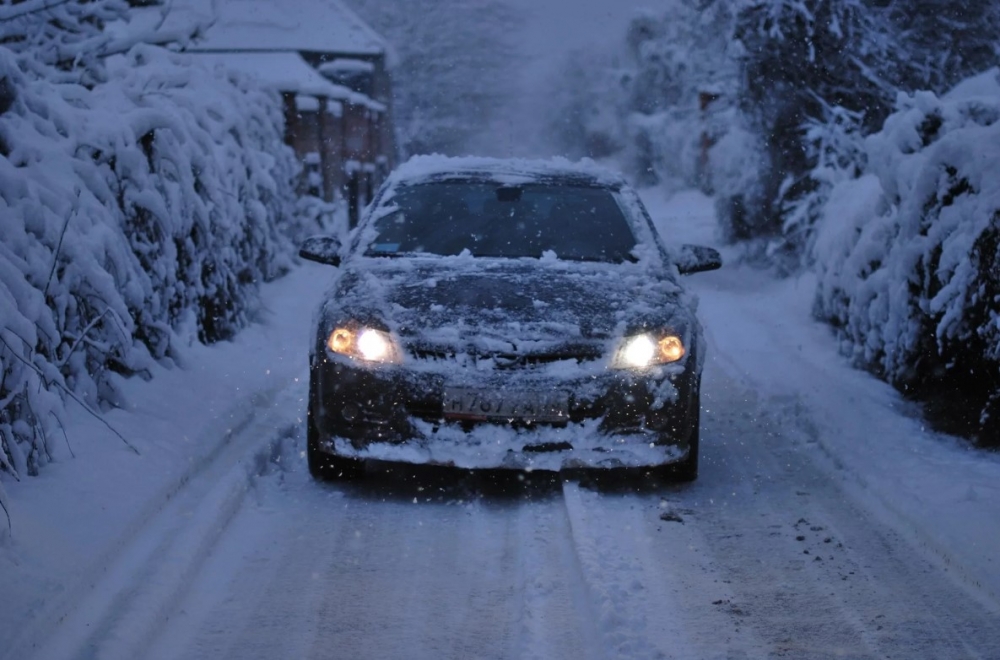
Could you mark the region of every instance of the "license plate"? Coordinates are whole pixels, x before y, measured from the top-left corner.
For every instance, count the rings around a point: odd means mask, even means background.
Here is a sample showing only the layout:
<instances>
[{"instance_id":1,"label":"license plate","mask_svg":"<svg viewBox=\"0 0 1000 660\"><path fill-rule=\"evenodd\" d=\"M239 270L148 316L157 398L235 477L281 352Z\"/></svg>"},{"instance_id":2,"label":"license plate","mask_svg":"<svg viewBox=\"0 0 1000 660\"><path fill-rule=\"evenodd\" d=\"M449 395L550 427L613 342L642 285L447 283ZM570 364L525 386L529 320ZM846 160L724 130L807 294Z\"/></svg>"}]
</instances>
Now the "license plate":
<instances>
[{"instance_id":1,"label":"license plate","mask_svg":"<svg viewBox=\"0 0 1000 660\"><path fill-rule=\"evenodd\" d=\"M519 420L547 422L567 421L569 409L569 393L554 391L529 391L505 392L468 388L444 388L444 414L445 418L475 420Z\"/></svg>"}]
</instances>

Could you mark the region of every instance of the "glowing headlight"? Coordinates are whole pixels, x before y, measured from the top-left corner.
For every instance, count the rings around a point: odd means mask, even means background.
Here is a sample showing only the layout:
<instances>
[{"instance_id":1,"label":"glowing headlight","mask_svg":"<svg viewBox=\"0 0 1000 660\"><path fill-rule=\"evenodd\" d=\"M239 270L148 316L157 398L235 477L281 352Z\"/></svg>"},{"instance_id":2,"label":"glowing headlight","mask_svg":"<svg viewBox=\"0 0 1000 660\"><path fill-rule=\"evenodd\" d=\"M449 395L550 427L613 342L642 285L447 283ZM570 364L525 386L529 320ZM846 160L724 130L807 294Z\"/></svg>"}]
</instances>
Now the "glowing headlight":
<instances>
[{"instance_id":1,"label":"glowing headlight","mask_svg":"<svg viewBox=\"0 0 1000 660\"><path fill-rule=\"evenodd\" d=\"M685 354L685 349L680 338L674 335L668 335L659 337L649 334L640 334L625 339L612 365L618 368L642 368L654 365L675 362L681 359Z\"/></svg>"},{"instance_id":2,"label":"glowing headlight","mask_svg":"<svg viewBox=\"0 0 1000 660\"><path fill-rule=\"evenodd\" d=\"M400 354L394 341L388 333L371 328L342 326L334 329L327 340L327 348L332 352L370 362L389 363L400 363Z\"/></svg>"},{"instance_id":3,"label":"glowing headlight","mask_svg":"<svg viewBox=\"0 0 1000 660\"><path fill-rule=\"evenodd\" d=\"M357 340L357 348L363 358L372 361L384 361L391 353L393 347L391 341L385 334L375 330L370 329L366 329L359 334Z\"/></svg>"}]
</instances>

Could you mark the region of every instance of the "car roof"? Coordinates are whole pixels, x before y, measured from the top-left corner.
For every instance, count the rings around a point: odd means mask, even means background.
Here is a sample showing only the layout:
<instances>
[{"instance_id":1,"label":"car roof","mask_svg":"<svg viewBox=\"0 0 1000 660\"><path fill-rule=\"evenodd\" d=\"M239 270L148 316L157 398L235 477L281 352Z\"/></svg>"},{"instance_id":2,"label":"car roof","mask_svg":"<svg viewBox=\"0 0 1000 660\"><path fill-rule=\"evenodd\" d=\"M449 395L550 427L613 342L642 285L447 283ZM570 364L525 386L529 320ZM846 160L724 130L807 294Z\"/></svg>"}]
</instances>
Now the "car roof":
<instances>
[{"instance_id":1,"label":"car roof","mask_svg":"<svg viewBox=\"0 0 1000 660\"><path fill-rule=\"evenodd\" d=\"M496 158L480 157L448 157L437 155L413 157L391 173L386 184L406 186L437 182L460 181L486 182L512 186L535 184L543 184L618 189L627 184L621 174L601 166L589 159L574 161L559 157L548 159Z\"/></svg>"}]
</instances>

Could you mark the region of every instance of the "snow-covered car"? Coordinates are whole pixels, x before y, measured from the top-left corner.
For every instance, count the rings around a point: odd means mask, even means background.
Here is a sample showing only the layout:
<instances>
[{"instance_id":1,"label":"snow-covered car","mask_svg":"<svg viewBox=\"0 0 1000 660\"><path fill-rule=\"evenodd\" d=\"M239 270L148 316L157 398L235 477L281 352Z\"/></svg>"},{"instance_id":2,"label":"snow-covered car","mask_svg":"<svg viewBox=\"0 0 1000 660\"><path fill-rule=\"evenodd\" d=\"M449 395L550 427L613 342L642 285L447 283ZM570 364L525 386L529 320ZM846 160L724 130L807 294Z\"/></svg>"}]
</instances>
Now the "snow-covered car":
<instances>
[{"instance_id":1,"label":"snow-covered car","mask_svg":"<svg viewBox=\"0 0 1000 660\"><path fill-rule=\"evenodd\" d=\"M391 174L344 245L335 236L315 236L302 243L301 257L339 267L317 316L315 341L310 352L307 449L309 467L314 477L358 475L365 458L474 468L559 469L582 467L641 467L669 465L678 479L693 480L698 471L699 390L705 347L693 300L684 290L679 274L719 268L720 255L709 247L685 246L669 251L637 195L620 176L589 162L417 157Z\"/></svg>"}]
</instances>

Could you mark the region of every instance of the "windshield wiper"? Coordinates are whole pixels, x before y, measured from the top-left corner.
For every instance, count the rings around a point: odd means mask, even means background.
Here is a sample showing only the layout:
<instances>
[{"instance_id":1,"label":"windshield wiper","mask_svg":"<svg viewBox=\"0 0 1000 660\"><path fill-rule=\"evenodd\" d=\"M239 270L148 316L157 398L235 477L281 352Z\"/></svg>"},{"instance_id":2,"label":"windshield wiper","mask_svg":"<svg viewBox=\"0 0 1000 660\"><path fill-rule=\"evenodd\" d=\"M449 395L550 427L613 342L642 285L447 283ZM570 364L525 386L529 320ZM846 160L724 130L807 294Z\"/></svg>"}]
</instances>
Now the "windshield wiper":
<instances>
[{"instance_id":1,"label":"windshield wiper","mask_svg":"<svg viewBox=\"0 0 1000 660\"><path fill-rule=\"evenodd\" d=\"M410 256L424 253L402 252L398 252L367 251L362 255L368 257L377 257L396 258Z\"/></svg>"}]
</instances>

